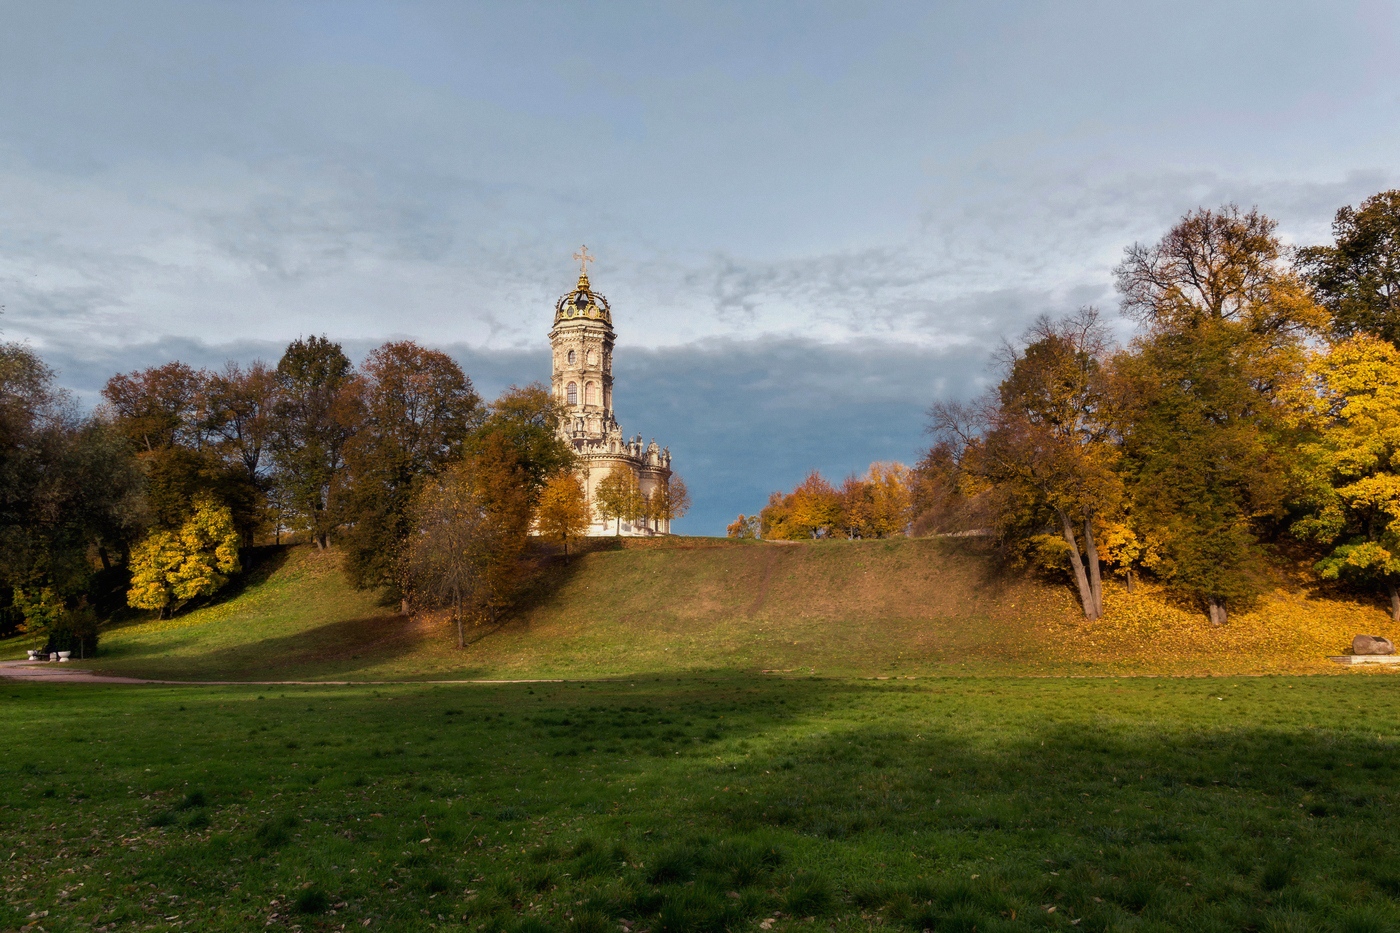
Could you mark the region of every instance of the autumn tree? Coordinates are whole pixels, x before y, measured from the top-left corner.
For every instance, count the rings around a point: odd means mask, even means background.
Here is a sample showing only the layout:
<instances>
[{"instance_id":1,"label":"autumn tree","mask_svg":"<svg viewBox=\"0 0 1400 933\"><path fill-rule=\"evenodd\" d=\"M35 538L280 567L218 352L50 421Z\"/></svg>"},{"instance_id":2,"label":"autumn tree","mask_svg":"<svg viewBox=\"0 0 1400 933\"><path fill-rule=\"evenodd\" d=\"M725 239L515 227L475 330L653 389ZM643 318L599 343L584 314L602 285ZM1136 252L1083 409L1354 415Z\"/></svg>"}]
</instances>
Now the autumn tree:
<instances>
[{"instance_id":1,"label":"autumn tree","mask_svg":"<svg viewBox=\"0 0 1400 933\"><path fill-rule=\"evenodd\" d=\"M1379 193L1363 201L1358 210L1346 205L1336 213L1333 225L1334 245L1308 247L1298 250L1298 265L1321 304L1330 312L1332 332L1340 337L1371 333L1400 347L1400 188Z\"/></svg>"},{"instance_id":2,"label":"autumn tree","mask_svg":"<svg viewBox=\"0 0 1400 933\"><path fill-rule=\"evenodd\" d=\"M212 595L227 583L228 575L239 571L239 536L229 509L211 496L201 495L195 501L193 511L178 530L159 529L153 532L133 550L131 562L131 585L126 599L133 608L158 610L162 618L166 618L175 604L185 602L196 597Z\"/></svg>"},{"instance_id":3,"label":"autumn tree","mask_svg":"<svg viewBox=\"0 0 1400 933\"><path fill-rule=\"evenodd\" d=\"M412 607L449 610L458 635L458 647L464 647L466 626L490 622L506 606L521 575L521 556L525 547L530 519L528 474L520 464L514 446L500 433L486 438L472 454L422 484L411 504L412 530L401 552L402 588Z\"/></svg>"},{"instance_id":4,"label":"autumn tree","mask_svg":"<svg viewBox=\"0 0 1400 933\"><path fill-rule=\"evenodd\" d=\"M587 497L582 484L572 471L563 471L548 479L540 493L536 514L536 527L543 539L560 544L567 559L569 544L585 536L592 521Z\"/></svg>"},{"instance_id":5,"label":"autumn tree","mask_svg":"<svg viewBox=\"0 0 1400 933\"><path fill-rule=\"evenodd\" d=\"M481 401L470 380L449 356L408 341L388 343L371 352L361 367L361 426L345 447L346 489L341 517L348 523L341 543L346 553L345 569L352 583L359 587L397 587L399 576L396 563L400 545L411 531L410 503L415 486L462 457L467 439L482 417Z\"/></svg>"},{"instance_id":6,"label":"autumn tree","mask_svg":"<svg viewBox=\"0 0 1400 933\"><path fill-rule=\"evenodd\" d=\"M215 447L226 460L241 467L250 483L260 488L265 488L274 411L278 387L276 373L261 361L256 361L246 367L234 362L227 363L224 369L209 375L205 386L206 400L205 409L208 429Z\"/></svg>"},{"instance_id":7,"label":"autumn tree","mask_svg":"<svg viewBox=\"0 0 1400 933\"><path fill-rule=\"evenodd\" d=\"M240 457L231 455L219 433L223 416L216 403L214 385L224 385L208 372L174 362L111 377L101 391L105 402L101 414L120 433L126 436L137 452L146 476L146 504L152 522L168 528L178 527L190 514L195 498L202 494L212 495L228 506L245 540L250 540L260 521L261 490Z\"/></svg>"},{"instance_id":8,"label":"autumn tree","mask_svg":"<svg viewBox=\"0 0 1400 933\"><path fill-rule=\"evenodd\" d=\"M858 539L875 536L871 533L871 523L873 512L873 490L865 480L852 474L845 479L838 491L840 503L840 534L849 539Z\"/></svg>"},{"instance_id":9,"label":"autumn tree","mask_svg":"<svg viewBox=\"0 0 1400 933\"><path fill-rule=\"evenodd\" d=\"M623 519L633 524L643 516L645 503L634 472L628 468L617 468L610 471L597 485L594 497L597 510L604 519L615 521L615 534L620 536L620 526Z\"/></svg>"},{"instance_id":10,"label":"autumn tree","mask_svg":"<svg viewBox=\"0 0 1400 933\"><path fill-rule=\"evenodd\" d=\"M759 515L747 516L741 513L734 522L730 523L726 529L727 537L735 539L755 540L759 538L761 525Z\"/></svg>"},{"instance_id":11,"label":"autumn tree","mask_svg":"<svg viewBox=\"0 0 1400 933\"><path fill-rule=\"evenodd\" d=\"M813 471L790 493L775 492L771 495L768 504L760 513L761 537L770 540L805 540L832 536L840 526L842 521L840 493L817 471Z\"/></svg>"},{"instance_id":12,"label":"autumn tree","mask_svg":"<svg viewBox=\"0 0 1400 933\"><path fill-rule=\"evenodd\" d=\"M1003 537L1034 544L1047 525L1059 536L1087 619L1097 619L1103 612L1101 573L1096 534L1098 523L1116 509L1122 488L1115 468L1118 452L1113 428L1112 397L1106 371L1108 344L1105 330L1092 308L1059 321L1041 317L1026 334L1023 349L1008 348L1002 358L1006 374L994 394L970 406L942 402L930 411L930 428L995 490L997 520Z\"/></svg>"},{"instance_id":13,"label":"autumn tree","mask_svg":"<svg viewBox=\"0 0 1400 933\"><path fill-rule=\"evenodd\" d=\"M139 450L150 453L174 447L197 450L203 447L208 374L177 361L160 366L113 376L107 381L101 393L109 408L114 422Z\"/></svg>"},{"instance_id":14,"label":"autumn tree","mask_svg":"<svg viewBox=\"0 0 1400 933\"><path fill-rule=\"evenodd\" d=\"M510 386L489 405L485 419L467 444L470 449L477 449L493 438L500 439L511 447L524 474L532 503L548 479L563 470L573 470L576 460L576 453L570 444L559 437L558 430L563 410L544 384L533 383L524 387Z\"/></svg>"},{"instance_id":15,"label":"autumn tree","mask_svg":"<svg viewBox=\"0 0 1400 933\"><path fill-rule=\"evenodd\" d=\"M273 454L278 468L278 481L285 487L291 512L319 549L328 547L339 520L336 509L343 484L345 449L360 420L359 386L351 364L339 345L323 337L295 339L287 348L277 366L278 397L274 408L271 438Z\"/></svg>"},{"instance_id":16,"label":"autumn tree","mask_svg":"<svg viewBox=\"0 0 1400 933\"><path fill-rule=\"evenodd\" d=\"M1348 579L1361 584L1383 588L1388 593L1393 620L1400 622L1400 352L1395 345L1375 336L1361 334L1341 341L1311 363L1326 424L1319 438L1300 445L1296 469L1303 478L1308 514L1294 525L1294 532L1331 548L1315 567L1324 579Z\"/></svg>"},{"instance_id":17,"label":"autumn tree","mask_svg":"<svg viewBox=\"0 0 1400 933\"><path fill-rule=\"evenodd\" d=\"M645 497L644 508L644 518L652 524L653 530L660 531L662 521L669 534L671 522L682 517L689 511L691 500L687 486L679 475L672 472L654 486L650 493Z\"/></svg>"},{"instance_id":18,"label":"autumn tree","mask_svg":"<svg viewBox=\"0 0 1400 933\"><path fill-rule=\"evenodd\" d=\"M905 534L909 525L912 502L908 469L900 463L873 462L864 477L848 477L840 489L842 524L848 538L884 538Z\"/></svg>"},{"instance_id":19,"label":"autumn tree","mask_svg":"<svg viewBox=\"0 0 1400 933\"><path fill-rule=\"evenodd\" d=\"M1143 332L1117 364L1125 385L1124 443L1136 522L1159 548L1158 576L1205 605L1214 624L1225 624L1229 604L1247 601L1260 590L1265 565L1264 536L1281 519L1288 492L1287 452L1292 446L1293 403L1303 379L1306 337L1325 323L1325 313L1311 301L1304 285L1285 263L1273 221L1257 212L1228 207L1190 212L1156 244L1131 246L1116 272L1124 311L1142 325Z\"/></svg>"},{"instance_id":20,"label":"autumn tree","mask_svg":"<svg viewBox=\"0 0 1400 933\"><path fill-rule=\"evenodd\" d=\"M990 528L994 520L988 513L988 492L984 479L962 469L959 445L944 439L932 445L909 473L911 533L917 535L937 535L979 533Z\"/></svg>"}]
</instances>

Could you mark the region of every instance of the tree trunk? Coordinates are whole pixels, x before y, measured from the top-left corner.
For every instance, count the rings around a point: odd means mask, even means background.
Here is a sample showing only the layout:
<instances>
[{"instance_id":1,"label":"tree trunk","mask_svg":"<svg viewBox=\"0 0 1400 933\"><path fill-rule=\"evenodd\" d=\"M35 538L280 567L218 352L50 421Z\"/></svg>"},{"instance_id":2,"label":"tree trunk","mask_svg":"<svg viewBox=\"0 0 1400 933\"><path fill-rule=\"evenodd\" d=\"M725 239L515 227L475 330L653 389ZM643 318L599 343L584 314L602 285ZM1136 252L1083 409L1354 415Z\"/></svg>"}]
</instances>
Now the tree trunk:
<instances>
[{"instance_id":1,"label":"tree trunk","mask_svg":"<svg viewBox=\"0 0 1400 933\"><path fill-rule=\"evenodd\" d=\"M1056 510L1062 522L1062 533L1069 550L1072 565L1082 605L1087 620L1097 619L1093 597L1071 520L1061 508Z\"/></svg>"},{"instance_id":2,"label":"tree trunk","mask_svg":"<svg viewBox=\"0 0 1400 933\"><path fill-rule=\"evenodd\" d=\"M1095 615L1100 617L1103 612L1102 585L1100 563L1092 528L1092 516L1085 518L1084 526L1086 550L1090 588L1094 603Z\"/></svg>"},{"instance_id":3,"label":"tree trunk","mask_svg":"<svg viewBox=\"0 0 1400 933\"><path fill-rule=\"evenodd\" d=\"M458 640L458 648L462 650L465 646L464 641L464 628L462 616L460 595L454 592L453 603L453 610L457 628Z\"/></svg>"},{"instance_id":4,"label":"tree trunk","mask_svg":"<svg viewBox=\"0 0 1400 933\"><path fill-rule=\"evenodd\" d=\"M1227 624L1227 611L1224 600L1217 597L1211 597L1209 600L1208 610L1211 624L1215 626L1222 626Z\"/></svg>"},{"instance_id":5,"label":"tree trunk","mask_svg":"<svg viewBox=\"0 0 1400 933\"><path fill-rule=\"evenodd\" d=\"M1394 583L1387 584L1390 599L1392 620L1400 623L1400 591Z\"/></svg>"},{"instance_id":6,"label":"tree trunk","mask_svg":"<svg viewBox=\"0 0 1400 933\"><path fill-rule=\"evenodd\" d=\"M401 597L401 614L406 616L410 614L409 602L407 597Z\"/></svg>"},{"instance_id":7,"label":"tree trunk","mask_svg":"<svg viewBox=\"0 0 1400 933\"><path fill-rule=\"evenodd\" d=\"M111 568L111 564L109 555L105 547L99 545L97 548L97 553L104 571L109 571Z\"/></svg>"},{"instance_id":8,"label":"tree trunk","mask_svg":"<svg viewBox=\"0 0 1400 933\"><path fill-rule=\"evenodd\" d=\"M1126 589L1129 594L1134 593L1134 575L1131 566L1126 568Z\"/></svg>"}]
</instances>

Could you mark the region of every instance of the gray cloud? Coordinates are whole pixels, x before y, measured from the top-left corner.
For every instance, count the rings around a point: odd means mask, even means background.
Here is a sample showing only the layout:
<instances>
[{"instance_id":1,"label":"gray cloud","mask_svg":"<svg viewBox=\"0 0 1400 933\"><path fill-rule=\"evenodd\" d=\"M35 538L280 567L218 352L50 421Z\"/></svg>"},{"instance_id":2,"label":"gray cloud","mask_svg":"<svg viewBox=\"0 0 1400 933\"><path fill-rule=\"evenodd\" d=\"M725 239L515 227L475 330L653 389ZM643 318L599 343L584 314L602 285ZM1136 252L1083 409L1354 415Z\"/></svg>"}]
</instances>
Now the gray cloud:
<instances>
[{"instance_id":1,"label":"gray cloud","mask_svg":"<svg viewBox=\"0 0 1400 933\"><path fill-rule=\"evenodd\" d=\"M1400 18L1387 4L1270 1L1163 5L782 5L295 4L140 1L8 4L0 37L0 301L6 338L30 340L88 397L111 371L177 357L204 364L277 353L295 335L327 332L358 354L395 335L454 350L486 393L545 372L544 340L555 298L573 282L569 255L585 241L599 258L592 280L612 300L619 334L619 406L627 428L671 439L698 492L693 527L708 529L814 466L839 475L879 456L913 457L925 406L937 392L961 393L974 383L989 349L1040 314L1113 303L1111 269L1130 242L1156 239L1184 210L1234 201L1272 213L1291 242L1322 241L1335 208L1400 182Z\"/></svg>"}]
</instances>

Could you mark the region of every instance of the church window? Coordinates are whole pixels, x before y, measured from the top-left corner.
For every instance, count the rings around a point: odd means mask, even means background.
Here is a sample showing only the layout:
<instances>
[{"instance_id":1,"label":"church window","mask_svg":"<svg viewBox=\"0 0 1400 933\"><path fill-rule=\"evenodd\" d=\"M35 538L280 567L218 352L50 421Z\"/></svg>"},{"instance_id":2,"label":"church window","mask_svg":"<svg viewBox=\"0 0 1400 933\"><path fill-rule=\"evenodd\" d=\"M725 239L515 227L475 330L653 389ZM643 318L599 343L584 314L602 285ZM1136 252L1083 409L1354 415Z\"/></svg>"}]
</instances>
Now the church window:
<instances>
[{"instance_id":1,"label":"church window","mask_svg":"<svg viewBox=\"0 0 1400 933\"><path fill-rule=\"evenodd\" d=\"M578 385L574 382L569 382L566 390L567 404L572 405L578 404Z\"/></svg>"},{"instance_id":2,"label":"church window","mask_svg":"<svg viewBox=\"0 0 1400 933\"><path fill-rule=\"evenodd\" d=\"M568 351L567 360L569 365L573 365L576 360L576 352L572 349Z\"/></svg>"},{"instance_id":3,"label":"church window","mask_svg":"<svg viewBox=\"0 0 1400 933\"><path fill-rule=\"evenodd\" d=\"M598 403L597 394L597 388L595 383L591 382L586 384L585 395L586 403L591 405Z\"/></svg>"},{"instance_id":4,"label":"church window","mask_svg":"<svg viewBox=\"0 0 1400 933\"><path fill-rule=\"evenodd\" d=\"M596 365L597 357L595 350L590 349L587 353L587 362L590 367Z\"/></svg>"}]
</instances>

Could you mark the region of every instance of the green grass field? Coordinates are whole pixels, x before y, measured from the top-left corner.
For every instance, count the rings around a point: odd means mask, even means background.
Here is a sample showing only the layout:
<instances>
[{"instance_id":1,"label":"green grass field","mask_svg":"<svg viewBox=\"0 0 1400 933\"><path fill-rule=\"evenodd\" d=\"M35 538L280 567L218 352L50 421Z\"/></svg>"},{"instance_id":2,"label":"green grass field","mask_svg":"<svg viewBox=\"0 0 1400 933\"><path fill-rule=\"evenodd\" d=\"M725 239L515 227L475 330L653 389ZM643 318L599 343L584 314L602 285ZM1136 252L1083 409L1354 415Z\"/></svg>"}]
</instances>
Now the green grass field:
<instances>
[{"instance_id":1,"label":"green grass field","mask_svg":"<svg viewBox=\"0 0 1400 933\"><path fill-rule=\"evenodd\" d=\"M828 680L667 674L588 683L370 687L145 687L9 684L0 695L2 929L608 930L889 929L1384 930L1400 928L1400 861L1390 809L1396 802L1400 706L1389 678Z\"/></svg>"},{"instance_id":2,"label":"green grass field","mask_svg":"<svg viewBox=\"0 0 1400 933\"><path fill-rule=\"evenodd\" d=\"M569 930L626 933L820 929L1400 931L1400 857L1389 809L1400 801L1400 698L1390 675L1340 669L1323 658L1354 630L1391 634L1374 600L1285 586L1220 631L1154 593L1110 590L1106 619L1087 626L1062 587L996 573L969 545L942 541L836 542L811 546L674 541L595 552L543 571L514 615L459 652L441 620L408 620L343 583L336 556L301 548L257 554L236 590L168 621L137 617L106 631L100 657L77 667L179 680L349 680L349 686L44 684L0 681L0 930ZM528 683L430 684L444 678L559 678ZM1262 672L1269 676L1115 676ZM14 658L25 644L12 638L0 651Z\"/></svg>"}]
</instances>

